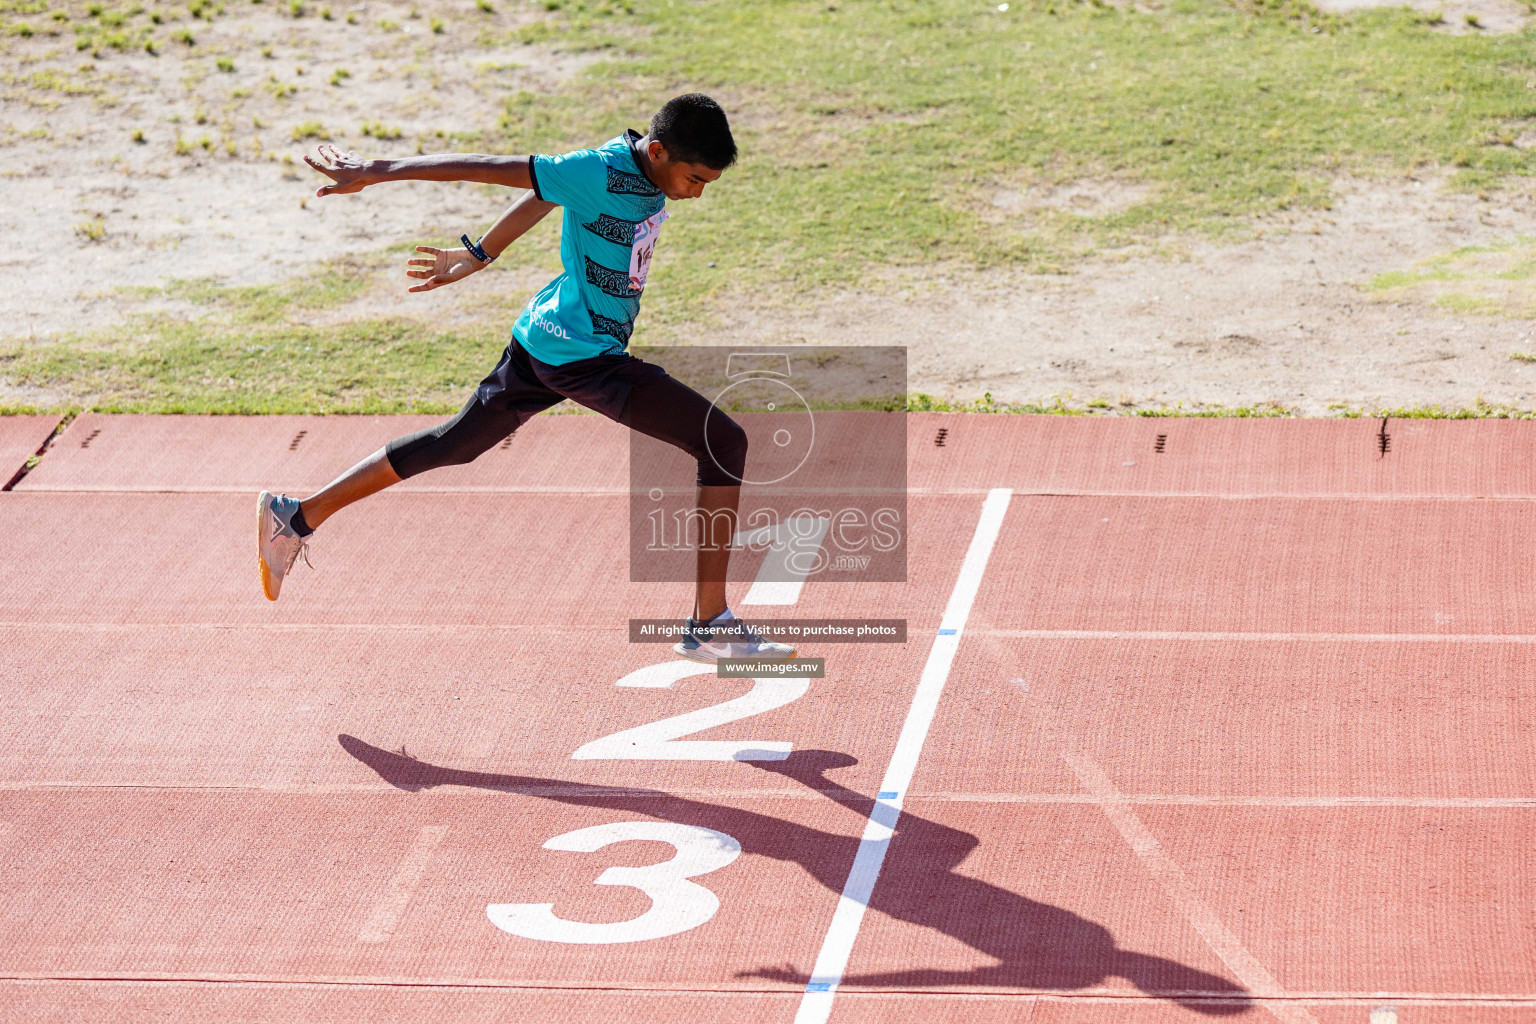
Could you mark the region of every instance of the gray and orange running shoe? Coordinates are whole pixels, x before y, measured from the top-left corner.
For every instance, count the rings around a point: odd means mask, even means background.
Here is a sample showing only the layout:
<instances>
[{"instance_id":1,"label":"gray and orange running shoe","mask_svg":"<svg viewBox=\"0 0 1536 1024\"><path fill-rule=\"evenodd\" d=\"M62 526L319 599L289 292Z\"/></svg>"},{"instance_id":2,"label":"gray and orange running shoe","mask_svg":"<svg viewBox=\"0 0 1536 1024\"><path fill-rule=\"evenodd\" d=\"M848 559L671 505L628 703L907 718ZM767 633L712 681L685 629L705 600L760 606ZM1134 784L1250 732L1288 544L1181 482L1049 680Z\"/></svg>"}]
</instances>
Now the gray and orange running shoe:
<instances>
[{"instance_id":1,"label":"gray and orange running shoe","mask_svg":"<svg viewBox=\"0 0 1536 1024\"><path fill-rule=\"evenodd\" d=\"M781 660L795 658L797 649L786 644L765 640L747 625L736 619L728 609L713 620L701 622L690 617L686 619L686 636L672 648L679 657L700 663L713 664L724 658L753 658L767 660Z\"/></svg>"},{"instance_id":2,"label":"gray and orange running shoe","mask_svg":"<svg viewBox=\"0 0 1536 1024\"><path fill-rule=\"evenodd\" d=\"M259 497L259 524L258 551L261 581L265 595L271 601L278 600L283 580L301 555L310 569L307 538L300 538L291 525L291 519L300 506L298 499L263 491Z\"/></svg>"}]
</instances>

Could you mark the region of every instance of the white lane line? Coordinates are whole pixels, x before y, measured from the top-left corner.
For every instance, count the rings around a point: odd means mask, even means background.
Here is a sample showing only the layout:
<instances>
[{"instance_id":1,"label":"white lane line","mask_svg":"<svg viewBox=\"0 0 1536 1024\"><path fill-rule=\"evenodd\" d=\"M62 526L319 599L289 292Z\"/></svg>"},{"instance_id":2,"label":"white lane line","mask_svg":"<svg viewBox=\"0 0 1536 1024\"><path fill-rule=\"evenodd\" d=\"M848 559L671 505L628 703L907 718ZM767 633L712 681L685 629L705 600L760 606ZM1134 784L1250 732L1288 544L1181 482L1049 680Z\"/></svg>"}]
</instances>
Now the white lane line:
<instances>
[{"instance_id":1,"label":"white lane line","mask_svg":"<svg viewBox=\"0 0 1536 1024\"><path fill-rule=\"evenodd\" d=\"M1380 1006L1372 1009L1369 1018L1369 1024L1398 1024L1396 1008L1391 1006Z\"/></svg>"},{"instance_id":2,"label":"white lane line","mask_svg":"<svg viewBox=\"0 0 1536 1024\"><path fill-rule=\"evenodd\" d=\"M1131 805L1166 806L1317 808L1351 808L1536 809L1536 797L1453 797L1331 796L1152 794L1119 794L1115 802ZM942 792L924 792L924 800L962 803L1043 804L1101 804L1103 799L1089 794L1070 793Z\"/></svg>"},{"instance_id":3,"label":"white lane line","mask_svg":"<svg viewBox=\"0 0 1536 1024\"><path fill-rule=\"evenodd\" d=\"M1081 630L1040 630L976 629L973 635L1002 639L1085 639L1207 641L1416 643L1536 643L1536 634L1480 634L1432 633L1424 634L1368 633L1245 632L1193 631Z\"/></svg>"},{"instance_id":4,"label":"white lane line","mask_svg":"<svg viewBox=\"0 0 1536 1024\"><path fill-rule=\"evenodd\" d=\"M934 498L980 496L1002 488L1019 497L1110 499L1203 499L1228 502L1281 500L1331 502L1343 501L1367 503L1394 502L1528 503L1536 500L1534 494L1473 494L1432 492L1391 494L1363 492L1224 492L1042 488L934 487L915 486L902 489L878 488L805 488L789 493L811 495L872 495L897 494L909 497ZM219 485L46 483L22 485L6 494L243 494L259 490L272 481L260 481L242 485L224 484ZM514 485L416 486L390 490L394 495L476 495L529 494L595 497L628 497L632 491L627 487L518 484ZM291 490L316 490L328 481L314 481L307 484L284 483Z\"/></svg>"},{"instance_id":5,"label":"white lane line","mask_svg":"<svg viewBox=\"0 0 1536 1024\"><path fill-rule=\"evenodd\" d=\"M674 984L640 981L614 983L461 976L368 976L278 975L95 971L75 973L0 972L0 987L86 985L117 986L195 986L204 990L212 984L258 989L294 986L308 990L325 989L453 989L470 992L620 993L637 997L658 996L740 1000L745 993L775 1000L794 994L769 987L679 988ZM953 1006L968 1003L1052 1004L1077 1007L1098 1006L1134 1010L1147 1004L1148 994L1107 988L1069 991L1045 989L1002 992L900 991L902 1000L941 1003L933 1020L959 1019ZM1361 1008L1365 1011L1396 1008L1379 1005L1384 997L1419 1008L1520 1009L1536 1009L1536 995L1457 995L1327 992L1323 993L1291 993L1290 1000L1306 1002L1317 1009ZM1179 990L1166 993L1166 998L1194 999L1213 997L1231 1002L1231 993ZM844 994L846 1000L889 1001L891 992L860 990ZM166 954L185 953L185 943L163 947ZM141 947L159 953L161 947ZM1105 1015L1104 1020L1123 1019Z\"/></svg>"},{"instance_id":6,"label":"white lane line","mask_svg":"<svg viewBox=\"0 0 1536 1024\"><path fill-rule=\"evenodd\" d=\"M1097 798L1103 811L1173 902L1216 954L1250 993L1262 1000L1265 1008L1284 1024L1317 1024L1315 1017L1304 1007L1285 1000L1286 994L1277 981L1200 897L1182 869L1166 852L1098 765L1081 752L1070 734L1063 734L1063 756L1087 789Z\"/></svg>"},{"instance_id":7,"label":"white lane line","mask_svg":"<svg viewBox=\"0 0 1536 1024\"><path fill-rule=\"evenodd\" d=\"M411 899L432 854L446 835L447 828L443 826L427 826L422 829L416 840L407 852L384 894L363 926L357 939L361 943L383 943L392 936Z\"/></svg>"},{"instance_id":8,"label":"white lane line","mask_svg":"<svg viewBox=\"0 0 1536 1024\"><path fill-rule=\"evenodd\" d=\"M789 606L797 603L804 581L774 581L756 580L738 604L739 607L758 606Z\"/></svg>"},{"instance_id":9,"label":"white lane line","mask_svg":"<svg viewBox=\"0 0 1536 1024\"><path fill-rule=\"evenodd\" d=\"M62 633L130 633L153 629L183 631L208 631L257 633L335 632L340 633L417 633L478 635L521 632L549 634L551 623L466 623L250 622L199 622L150 620L134 622L40 622L21 620L2 620L0 630L34 634L42 631ZM1278 642L1536 644L1536 634L1368 634L1097 630L1015 630L978 628L967 631L973 636L995 639L1075 639ZM627 632L628 625L622 622L610 626L579 624L582 630L619 634ZM566 624L554 624L553 628L560 629Z\"/></svg>"},{"instance_id":10,"label":"white lane line","mask_svg":"<svg viewBox=\"0 0 1536 1024\"><path fill-rule=\"evenodd\" d=\"M988 491L978 522L907 715L869 817L854 861L795 1018L795 1024L826 1024L884 858L970 612L1009 504L1011 493L1007 488Z\"/></svg>"},{"instance_id":11,"label":"white lane line","mask_svg":"<svg viewBox=\"0 0 1536 1024\"><path fill-rule=\"evenodd\" d=\"M263 484L255 483L244 485L142 485L108 484L101 485L64 483L60 484L42 484L13 493L50 494L182 494L209 495L240 494L260 490ZM528 494L587 497L594 496L628 496L629 488L518 485L506 487L485 486L447 487L413 487L391 491L393 495ZM307 484L284 484L294 491L313 490L323 487L323 482Z\"/></svg>"},{"instance_id":12,"label":"white lane line","mask_svg":"<svg viewBox=\"0 0 1536 1024\"><path fill-rule=\"evenodd\" d=\"M1144 806L1202 808L1439 808L1451 811L1529 811L1536 808L1536 797L1228 797L1188 794L1139 794L1128 792L1117 799L1122 803ZM0 781L0 792L110 792L125 789L150 789L167 792L300 792L304 794L355 794L380 791L378 783L192 783L185 781L89 781L40 779ZM435 790L438 797L465 800L499 800L503 794L518 794L527 797L623 797L627 800L670 800L675 797L711 798L735 792L714 786L668 786L667 791L626 786L500 786L494 789L449 784ZM934 792L923 793L923 799L944 803L1098 804L1104 801L1083 792ZM754 797L817 802L835 789L767 789L750 789ZM96 760L94 765L140 765L138 758L121 757ZM0 755L0 772L9 760L22 761L26 758ZM5 848L5 824L0 824L0 852Z\"/></svg>"},{"instance_id":13,"label":"white lane line","mask_svg":"<svg viewBox=\"0 0 1536 1024\"><path fill-rule=\"evenodd\" d=\"M807 562L816 560L831 521L828 517L799 516L774 526L738 532L735 543L739 546L771 544L760 567L757 577L741 601L740 606L787 606L796 604L811 567Z\"/></svg>"},{"instance_id":14,"label":"white lane line","mask_svg":"<svg viewBox=\"0 0 1536 1024\"><path fill-rule=\"evenodd\" d=\"M1121 794L1117 801L1128 805L1163 806L1312 808L1456 809L1461 810L1536 809L1536 797L1484 797L1266 796L1220 796L1168 794ZM380 784L357 783L343 784L285 783L234 784L136 781L0 781L0 792L102 792L134 790L177 792L345 794L380 792ZM494 789L446 784L435 791L438 797L468 800L496 800L506 793L550 798L608 796L630 799L714 798L726 791L718 787L669 787L665 792L638 787L562 785L506 785ZM1043 805L1099 805L1104 801L1086 793L1019 793L934 791L923 794L926 801L953 803ZM836 790L756 788L742 791L755 797L816 802ZM136 766L138 762L127 758L95 762ZM0 851L9 837L4 825L0 824ZM0 756L0 770L9 758Z\"/></svg>"},{"instance_id":15,"label":"white lane line","mask_svg":"<svg viewBox=\"0 0 1536 1024\"><path fill-rule=\"evenodd\" d=\"M144 972L6 972L0 972L0 986L87 984L134 986L149 985L223 985L257 987L299 986L306 989L335 988L444 989L506 991L612 993L740 999L744 993L777 999L794 993L769 987L679 988L667 983L639 981L610 983L465 976L370 976L280 975ZM1383 998L1421 1008L1536 1009L1536 994L1473 994L1294 992L1288 998L1321 1008L1393 1009L1380 1006ZM964 1002L1033 1002L1077 1006L1145 1007L1149 994L1121 989L1098 988L1075 991L1049 989L996 992L900 991L902 1000L943 1002L944 1008ZM1231 1001L1231 991L1176 990L1158 998L1196 999L1208 997ZM861 990L844 994L847 1000L889 1000L891 992ZM186 944L138 947L150 952L185 953ZM954 1019L954 1012L935 1020Z\"/></svg>"}]
</instances>

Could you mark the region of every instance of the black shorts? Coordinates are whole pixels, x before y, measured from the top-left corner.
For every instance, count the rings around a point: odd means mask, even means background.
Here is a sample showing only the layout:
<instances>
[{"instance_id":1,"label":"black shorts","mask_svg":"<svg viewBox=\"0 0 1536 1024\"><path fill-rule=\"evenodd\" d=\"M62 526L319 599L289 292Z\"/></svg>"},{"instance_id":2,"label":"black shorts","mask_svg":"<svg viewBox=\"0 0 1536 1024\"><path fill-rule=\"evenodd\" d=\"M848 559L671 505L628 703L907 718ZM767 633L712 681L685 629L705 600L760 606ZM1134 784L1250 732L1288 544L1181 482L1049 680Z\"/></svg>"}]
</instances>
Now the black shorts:
<instances>
[{"instance_id":1,"label":"black shorts","mask_svg":"<svg viewBox=\"0 0 1536 1024\"><path fill-rule=\"evenodd\" d=\"M532 358L513 336L496 368L485 378L457 415L442 424L390 441L385 452L396 473L403 479L437 467L468 463L516 431L527 419L567 399L641 432L677 446L697 458L699 486L733 486L741 484L747 451L747 436L738 425L705 398L667 374L663 368L625 353L612 353L555 366Z\"/></svg>"},{"instance_id":2,"label":"black shorts","mask_svg":"<svg viewBox=\"0 0 1536 1024\"><path fill-rule=\"evenodd\" d=\"M516 413L518 427L532 416L568 399L614 420L621 419L635 385L667 377L665 369L625 353L610 353L557 366L541 362L526 351L514 336L505 350L498 365L478 386L474 396L488 408L504 413Z\"/></svg>"}]
</instances>

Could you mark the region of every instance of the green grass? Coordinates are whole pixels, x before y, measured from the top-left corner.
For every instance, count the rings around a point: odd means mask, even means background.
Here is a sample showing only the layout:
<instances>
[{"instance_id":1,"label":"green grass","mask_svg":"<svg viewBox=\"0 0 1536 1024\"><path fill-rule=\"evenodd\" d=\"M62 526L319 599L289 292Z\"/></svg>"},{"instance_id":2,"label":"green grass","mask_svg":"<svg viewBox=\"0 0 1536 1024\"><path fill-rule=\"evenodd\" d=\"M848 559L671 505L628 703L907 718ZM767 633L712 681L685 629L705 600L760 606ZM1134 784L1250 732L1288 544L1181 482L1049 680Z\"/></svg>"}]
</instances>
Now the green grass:
<instances>
[{"instance_id":1,"label":"green grass","mask_svg":"<svg viewBox=\"0 0 1536 1024\"><path fill-rule=\"evenodd\" d=\"M363 136L386 141L399 139L404 135L400 128L386 125L376 121L365 121L358 129Z\"/></svg>"},{"instance_id":2,"label":"green grass","mask_svg":"<svg viewBox=\"0 0 1536 1024\"><path fill-rule=\"evenodd\" d=\"M292 127L291 138L295 141L302 141L310 139L329 140L331 135L318 121L307 121Z\"/></svg>"},{"instance_id":3,"label":"green grass","mask_svg":"<svg viewBox=\"0 0 1536 1024\"><path fill-rule=\"evenodd\" d=\"M17 97L41 105L46 100L40 100L37 94L57 93L67 96L93 96L101 94L105 87L102 82L92 77L90 72L80 71L72 75L57 69L48 69L24 75L0 75L0 83L22 87L25 91Z\"/></svg>"},{"instance_id":4,"label":"green grass","mask_svg":"<svg viewBox=\"0 0 1536 1024\"><path fill-rule=\"evenodd\" d=\"M94 242L102 240L106 235L104 219L100 216L96 216L87 221L79 222L74 225L73 230L76 235L85 241Z\"/></svg>"},{"instance_id":5,"label":"green grass","mask_svg":"<svg viewBox=\"0 0 1536 1024\"><path fill-rule=\"evenodd\" d=\"M656 102L688 85L719 95L735 116L744 159L668 229L668 258L656 265L656 291L699 303L722 287L697 271L706 258L733 268L732 280L776 280L787 290L861 281L873 270L944 260L1051 270L1104 247L1155 246L1171 235L1225 236L1248 231L1251 215L1329 206L1335 176L1399 174L1420 164L1459 165L1458 185L1483 188L1509 176L1536 173L1536 153L1504 144L1512 126L1536 117L1534 36L1452 36L1434 31L1412 12L1380 10L1343 18L1321 16L1304 4L1255 5L1256 14L1208 0L1180 0L1153 14L1090 4L1023 3L1004 13L970 0L873 0L857 3L787 0L641 5L632 17L590 0L561 6L559 44L577 48L622 38L632 57L594 67L587 79L555 99L524 94L510 99L501 129L507 151L591 143L626 118L638 125ZM1150 187L1143 201L1097 218L1046 209L1028 217L1004 217L989 201L995 190L1109 177ZM677 68L708 69L684 83ZM623 36L629 25L644 26L645 36Z\"/></svg>"},{"instance_id":6,"label":"green grass","mask_svg":"<svg viewBox=\"0 0 1536 1024\"><path fill-rule=\"evenodd\" d=\"M1133 414L1142 417L1244 418L1284 418L1296 415L1295 411L1274 403L1265 403L1249 406L1203 405L1187 406L1181 402L1174 405L1134 410Z\"/></svg>"}]
</instances>

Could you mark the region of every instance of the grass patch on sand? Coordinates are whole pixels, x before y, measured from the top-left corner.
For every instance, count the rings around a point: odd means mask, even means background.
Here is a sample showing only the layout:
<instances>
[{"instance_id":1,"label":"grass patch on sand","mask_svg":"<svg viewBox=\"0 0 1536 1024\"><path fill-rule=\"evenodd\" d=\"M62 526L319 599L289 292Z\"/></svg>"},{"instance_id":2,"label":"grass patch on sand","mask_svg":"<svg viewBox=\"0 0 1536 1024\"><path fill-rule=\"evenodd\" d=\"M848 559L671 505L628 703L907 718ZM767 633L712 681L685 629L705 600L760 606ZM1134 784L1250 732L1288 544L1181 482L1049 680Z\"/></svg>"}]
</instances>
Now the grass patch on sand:
<instances>
[{"instance_id":1,"label":"grass patch on sand","mask_svg":"<svg viewBox=\"0 0 1536 1024\"><path fill-rule=\"evenodd\" d=\"M1536 410L1522 409L1512 406L1485 402L1480 400L1469 406L1447 407L1436 404L1375 410L1368 414L1372 417L1385 417L1395 419L1517 419L1523 420L1536 419Z\"/></svg>"},{"instance_id":2,"label":"grass patch on sand","mask_svg":"<svg viewBox=\"0 0 1536 1024\"><path fill-rule=\"evenodd\" d=\"M173 413L438 412L457 410L470 387L484 376L506 342L504 325L489 317L482 332L431 330L409 318L370 316L350 318L321 317L365 295L376 267L400 255L392 250L336 262L306 276L275 285L232 287L207 279L173 281L163 287L125 290L126 295L143 300L191 304L199 315L190 319L161 312L138 314L122 326L84 335L0 344L0 380L67 396L69 405L93 410Z\"/></svg>"},{"instance_id":3,"label":"grass patch on sand","mask_svg":"<svg viewBox=\"0 0 1536 1024\"><path fill-rule=\"evenodd\" d=\"M146 336L127 331L101 345L74 338L0 346L0 378L72 396L74 403L94 411L178 413L389 413L454 411L494 362L505 340L498 331L475 337L449 333L425 334L416 323L379 318L313 328L238 323L215 332L203 324L177 323Z\"/></svg>"},{"instance_id":4,"label":"grass patch on sand","mask_svg":"<svg viewBox=\"0 0 1536 1024\"><path fill-rule=\"evenodd\" d=\"M339 306L361 295L370 283L370 272L378 264L377 260L350 259L338 261L329 266L275 285L229 287L212 278L175 280L161 287L126 289L126 293L138 298L179 300L215 313L209 322L275 326L302 320L306 314Z\"/></svg>"},{"instance_id":5,"label":"grass patch on sand","mask_svg":"<svg viewBox=\"0 0 1536 1024\"><path fill-rule=\"evenodd\" d=\"M1437 419L1518 419L1523 420L1536 419L1536 410L1523 409L1513 406L1487 402L1479 398L1473 404L1466 406L1445 406L1433 404L1387 408L1371 407L1330 406L1331 413L1338 418Z\"/></svg>"},{"instance_id":6,"label":"grass patch on sand","mask_svg":"<svg viewBox=\"0 0 1536 1024\"><path fill-rule=\"evenodd\" d=\"M1428 258L1407 271L1393 271L1379 275L1369 283L1368 289L1388 300L1412 299L1429 302L1453 312L1536 319L1536 238L1523 238L1497 245L1464 247Z\"/></svg>"}]
</instances>

